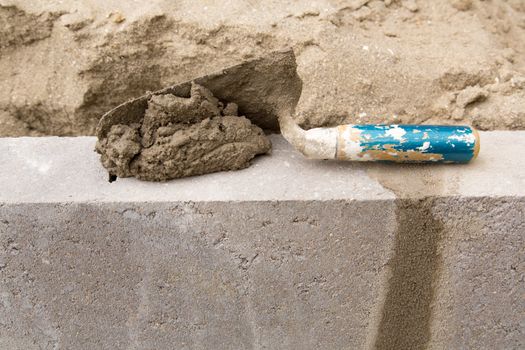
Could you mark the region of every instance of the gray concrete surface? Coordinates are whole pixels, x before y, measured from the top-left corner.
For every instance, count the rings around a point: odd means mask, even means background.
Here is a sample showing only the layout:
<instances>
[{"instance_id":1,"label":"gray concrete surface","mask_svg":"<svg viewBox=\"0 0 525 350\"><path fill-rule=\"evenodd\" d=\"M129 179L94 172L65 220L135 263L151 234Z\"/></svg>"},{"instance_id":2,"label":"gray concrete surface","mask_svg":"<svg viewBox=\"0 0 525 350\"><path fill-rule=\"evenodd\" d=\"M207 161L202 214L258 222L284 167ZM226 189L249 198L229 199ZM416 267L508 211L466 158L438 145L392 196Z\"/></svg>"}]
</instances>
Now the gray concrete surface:
<instances>
[{"instance_id":1,"label":"gray concrete surface","mask_svg":"<svg viewBox=\"0 0 525 350\"><path fill-rule=\"evenodd\" d=\"M525 132L483 132L480 158L467 166L407 166L308 161L301 158L278 136L273 136L274 154L258 158L252 167L241 171L215 174L158 184L122 178L110 184L93 150L94 138L0 138L0 349L386 349L407 348L454 349L519 349L525 347L525 159L520 152L525 146Z\"/></svg>"},{"instance_id":2,"label":"gray concrete surface","mask_svg":"<svg viewBox=\"0 0 525 350\"><path fill-rule=\"evenodd\" d=\"M439 275L436 279L436 292L432 328L432 343L434 349L525 349L525 198L506 196L502 197L467 198L455 197L437 201L434 210L434 217L443 223L443 227L440 246L440 268Z\"/></svg>"},{"instance_id":3,"label":"gray concrete surface","mask_svg":"<svg viewBox=\"0 0 525 350\"><path fill-rule=\"evenodd\" d=\"M348 169L349 164L324 162L322 169L318 162L305 162L301 155L292 150L281 137L276 136L272 138L273 148L271 156L259 156L251 167L240 171L225 172L181 179L164 183L143 182L132 178L119 179L115 182L109 184L107 172L100 164L99 155L94 152L95 137L60 138L56 137L34 138L10 138L0 139L0 163L5 165L0 173L0 183L7 189L0 194L0 201L17 203L26 202L119 202L166 201L170 202L185 201L242 201L277 200L390 199L394 197L376 181L371 181L364 169ZM16 174L10 171L6 169L16 169Z\"/></svg>"}]
</instances>

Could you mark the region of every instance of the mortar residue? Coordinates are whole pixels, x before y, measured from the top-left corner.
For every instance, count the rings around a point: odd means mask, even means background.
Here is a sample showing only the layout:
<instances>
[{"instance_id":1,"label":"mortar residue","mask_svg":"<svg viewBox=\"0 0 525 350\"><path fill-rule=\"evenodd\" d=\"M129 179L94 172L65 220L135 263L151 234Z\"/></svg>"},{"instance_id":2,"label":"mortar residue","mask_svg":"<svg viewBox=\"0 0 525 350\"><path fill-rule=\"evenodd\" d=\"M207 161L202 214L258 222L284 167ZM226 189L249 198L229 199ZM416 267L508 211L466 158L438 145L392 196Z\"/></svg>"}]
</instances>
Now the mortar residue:
<instances>
[{"instance_id":1,"label":"mortar residue","mask_svg":"<svg viewBox=\"0 0 525 350\"><path fill-rule=\"evenodd\" d=\"M457 179L444 173L446 166L405 165L388 166L384 164L373 164L366 169L368 174L396 195L396 220L397 224L395 237L394 254L389 262L388 286L378 324L374 349L424 349L432 347L432 320L434 316L435 297L440 286L440 276L443 262L440 251L445 231L444 223L434 215L434 207L438 197L456 192Z\"/></svg>"},{"instance_id":2,"label":"mortar residue","mask_svg":"<svg viewBox=\"0 0 525 350\"><path fill-rule=\"evenodd\" d=\"M191 97L187 98L176 96L172 94L154 95L148 100L148 107L141 122L128 125L122 124L113 125L106 136L98 140L95 150L101 154L101 162L111 176L124 177L135 177L143 180L156 181L165 181L171 179L220 171L241 169L247 167L251 159L270 150L271 146L270 142L261 129L242 116L238 116L237 106L234 102L225 104L214 97L210 91L202 86L193 83L191 89Z\"/></svg>"},{"instance_id":3,"label":"mortar residue","mask_svg":"<svg viewBox=\"0 0 525 350\"><path fill-rule=\"evenodd\" d=\"M397 229L394 250L395 254L390 262L391 276L388 282L388 290L383 308L375 345L375 349L426 349L431 338L431 332L432 306L438 285L438 278L441 267L441 257L439 253L439 248L443 234L443 223L434 217L432 211L434 203L434 198L405 198L396 200L396 211Z\"/></svg>"}]
</instances>

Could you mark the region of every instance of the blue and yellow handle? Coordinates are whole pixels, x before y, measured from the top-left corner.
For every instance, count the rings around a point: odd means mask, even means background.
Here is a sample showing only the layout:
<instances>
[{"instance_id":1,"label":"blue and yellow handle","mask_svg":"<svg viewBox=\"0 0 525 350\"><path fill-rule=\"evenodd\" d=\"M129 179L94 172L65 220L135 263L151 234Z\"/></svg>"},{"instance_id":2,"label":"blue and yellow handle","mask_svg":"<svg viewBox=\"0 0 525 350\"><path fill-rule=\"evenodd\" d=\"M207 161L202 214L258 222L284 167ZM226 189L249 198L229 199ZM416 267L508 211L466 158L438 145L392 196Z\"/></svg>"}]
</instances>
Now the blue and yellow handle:
<instances>
[{"instance_id":1,"label":"blue and yellow handle","mask_svg":"<svg viewBox=\"0 0 525 350\"><path fill-rule=\"evenodd\" d=\"M480 145L479 135L475 129L467 126L417 125L353 125L349 124L330 128L318 128L307 130L305 134L306 138L304 153L311 158L334 159L356 161L387 161L405 163L430 163L434 162L449 163L467 163L478 156Z\"/></svg>"}]
</instances>

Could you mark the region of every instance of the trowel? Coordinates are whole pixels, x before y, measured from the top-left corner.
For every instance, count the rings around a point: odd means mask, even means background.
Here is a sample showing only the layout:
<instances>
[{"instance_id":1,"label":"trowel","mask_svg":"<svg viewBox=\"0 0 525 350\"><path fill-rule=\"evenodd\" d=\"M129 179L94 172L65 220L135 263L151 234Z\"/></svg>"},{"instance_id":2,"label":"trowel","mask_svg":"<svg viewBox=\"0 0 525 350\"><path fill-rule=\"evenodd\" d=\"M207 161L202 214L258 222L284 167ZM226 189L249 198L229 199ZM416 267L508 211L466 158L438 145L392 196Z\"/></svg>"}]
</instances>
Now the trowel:
<instances>
[{"instance_id":1,"label":"trowel","mask_svg":"<svg viewBox=\"0 0 525 350\"><path fill-rule=\"evenodd\" d=\"M418 125L358 125L350 124L304 130L294 121L295 109L302 92L302 82L296 71L297 66L293 49L286 49L227 68L219 72L201 77L157 91L151 92L122 104L102 116L97 128L98 140L105 138L112 126L119 124L130 125L136 123L140 123L148 106L148 101L152 96L170 94L182 97L189 97L192 83L196 83L207 88L221 101L233 102L238 105L239 112L256 125L267 131L281 132L285 139L307 158L316 159L333 159L355 161L383 161L415 163L466 163L478 156L480 141L477 131L468 126Z\"/></svg>"}]
</instances>

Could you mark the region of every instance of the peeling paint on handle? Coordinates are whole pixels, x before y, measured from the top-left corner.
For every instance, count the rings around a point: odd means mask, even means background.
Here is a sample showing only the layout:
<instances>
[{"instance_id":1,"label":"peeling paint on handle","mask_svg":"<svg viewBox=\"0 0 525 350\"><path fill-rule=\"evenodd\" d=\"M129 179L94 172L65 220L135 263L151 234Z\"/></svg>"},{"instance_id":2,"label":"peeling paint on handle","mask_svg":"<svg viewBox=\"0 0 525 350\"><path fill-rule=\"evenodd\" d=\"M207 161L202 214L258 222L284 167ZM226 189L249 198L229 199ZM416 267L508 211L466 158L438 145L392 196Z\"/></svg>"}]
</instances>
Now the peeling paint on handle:
<instances>
[{"instance_id":1,"label":"peeling paint on handle","mask_svg":"<svg viewBox=\"0 0 525 350\"><path fill-rule=\"evenodd\" d=\"M319 159L333 159L357 161L387 161L409 163L441 162L446 163L466 163L475 158L479 152L480 144L479 135L477 131L467 126L410 125L353 125L349 124L331 128L314 128L306 131L305 153L307 157Z\"/></svg>"}]
</instances>

